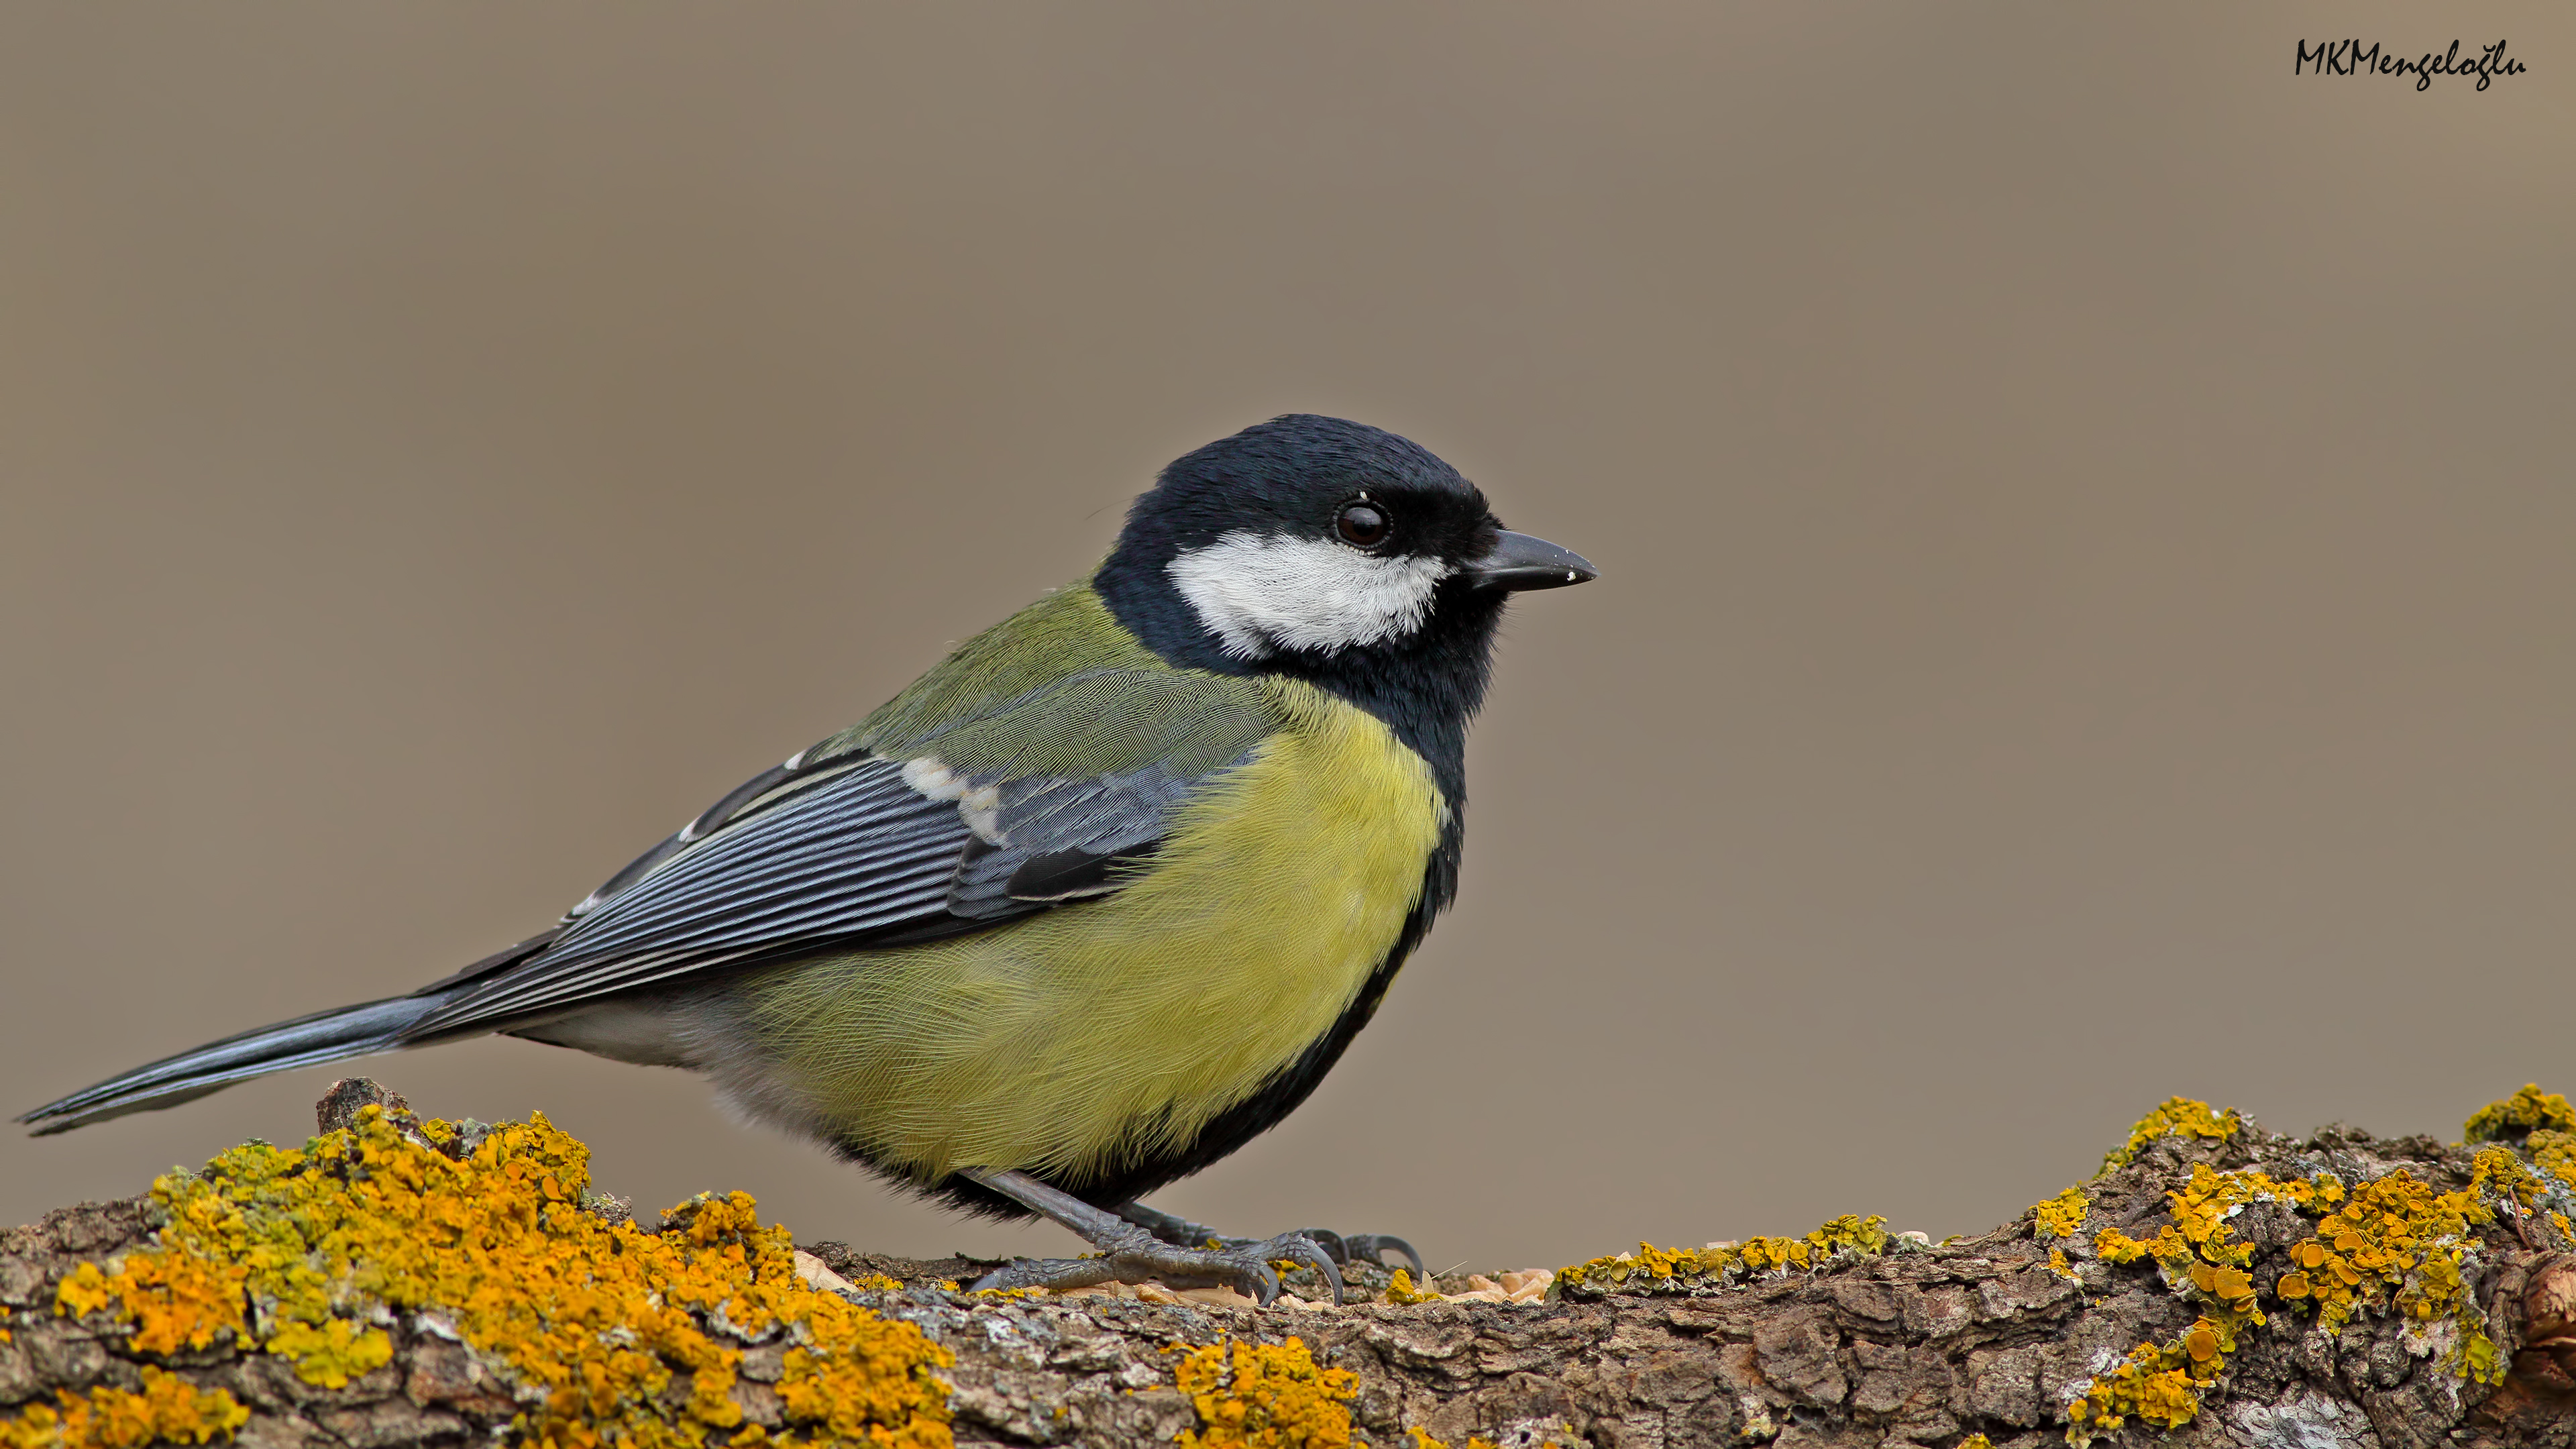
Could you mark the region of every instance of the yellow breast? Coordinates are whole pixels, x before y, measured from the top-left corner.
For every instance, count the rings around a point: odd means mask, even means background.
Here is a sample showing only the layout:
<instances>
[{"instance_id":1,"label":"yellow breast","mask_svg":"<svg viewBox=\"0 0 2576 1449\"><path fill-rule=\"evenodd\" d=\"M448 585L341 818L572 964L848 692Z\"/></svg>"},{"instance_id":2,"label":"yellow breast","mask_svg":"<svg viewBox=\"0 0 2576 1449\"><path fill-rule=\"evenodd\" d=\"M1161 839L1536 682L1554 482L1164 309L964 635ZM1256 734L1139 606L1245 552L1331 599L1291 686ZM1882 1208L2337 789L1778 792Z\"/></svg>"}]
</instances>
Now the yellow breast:
<instances>
[{"instance_id":1,"label":"yellow breast","mask_svg":"<svg viewBox=\"0 0 2576 1449\"><path fill-rule=\"evenodd\" d=\"M807 962L753 985L755 1033L819 1126L886 1166L934 1178L961 1167L1017 1168L1086 1178L1090 1168L1181 1145L1324 1035L1397 941L1449 812L1427 764L1373 717L1308 685L1275 679L1264 682L1287 725L1183 807L1152 864L1120 892L949 941Z\"/></svg>"}]
</instances>

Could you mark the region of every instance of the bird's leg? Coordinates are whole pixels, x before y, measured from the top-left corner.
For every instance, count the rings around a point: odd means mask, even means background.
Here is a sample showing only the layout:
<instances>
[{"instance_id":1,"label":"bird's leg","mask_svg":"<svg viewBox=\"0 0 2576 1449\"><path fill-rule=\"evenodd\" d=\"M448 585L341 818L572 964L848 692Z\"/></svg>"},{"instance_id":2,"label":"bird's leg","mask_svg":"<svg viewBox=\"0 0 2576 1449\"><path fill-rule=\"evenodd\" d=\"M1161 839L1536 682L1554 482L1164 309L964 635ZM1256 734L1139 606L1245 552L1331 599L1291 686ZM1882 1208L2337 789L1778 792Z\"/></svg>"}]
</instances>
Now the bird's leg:
<instances>
[{"instance_id":1,"label":"bird's leg","mask_svg":"<svg viewBox=\"0 0 2576 1449\"><path fill-rule=\"evenodd\" d=\"M1262 1241L1234 1240L1221 1248L1207 1248L1204 1234L1187 1246L1168 1241L1152 1230L1094 1206L1017 1170L967 1169L961 1174L1080 1235L1098 1251L1098 1256L1058 1260L1016 1259L975 1282L976 1291L1040 1286L1051 1289L1086 1287L1113 1281L1134 1283L1158 1280L1180 1286L1230 1286L1246 1293L1264 1307L1280 1292L1272 1261L1293 1261L1314 1266L1332 1288L1335 1302L1340 1303L1343 1289L1333 1260L1311 1237L1293 1232Z\"/></svg>"},{"instance_id":2,"label":"bird's leg","mask_svg":"<svg viewBox=\"0 0 2576 1449\"><path fill-rule=\"evenodd\" d=\"M1424 1262L1414 1248L1403 1238L1381 1234L1341 1234L1321 1228L1306 1228L1294 1234L1314 1241L1336 1264L1346 1265L1355 1259L1390 1269L1400 1265L1387 1261L1385 1254L1392 1252L1406 1260L1416 1281L1427 1278ZM1116 1214L1127 1222L1143 1228L1162 1241L1179 1246L1206 1246L1212 1242L1225 1247L1248 1246L1253 1240L1224 1236L1205 1226L1153 1208L1141 1202L1131 1201L1118 1207Z\"/></svg>"}]
</instances>

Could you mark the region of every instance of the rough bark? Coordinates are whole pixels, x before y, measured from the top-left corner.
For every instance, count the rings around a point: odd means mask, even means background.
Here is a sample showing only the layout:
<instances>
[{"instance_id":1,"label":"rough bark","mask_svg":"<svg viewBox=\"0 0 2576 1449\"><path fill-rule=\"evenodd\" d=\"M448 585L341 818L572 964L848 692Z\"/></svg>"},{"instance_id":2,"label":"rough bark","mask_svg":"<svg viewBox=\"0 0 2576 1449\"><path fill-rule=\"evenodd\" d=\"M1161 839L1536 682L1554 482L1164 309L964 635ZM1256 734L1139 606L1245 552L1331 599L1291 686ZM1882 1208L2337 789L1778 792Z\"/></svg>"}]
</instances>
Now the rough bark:
<instances>
[{"instance_id":1,"label":"rough bark","mask_svg":"<svg viewBox=\"0 0 2576 1449\"><path fill-rule=\"evenodd\" d=\"M2086 1184L2080 1232L2048 1235L2034 1214L1978 1238L1835 1253L1814 1267L1607 1282L1617 1268L1552 1288L1546 1301L1248 1307L1111 1297L982 1299L939 1286L985 1265L907 1262L809 1243L817 1265L855 1282L899 1280L900 1290L851 1290L858 1302L915 1324L953 1352L952 1428L960 1444L1161 1444L1202 1425L1200 1406L1174 1386L1175 1346L1302 1339L1319 1362L1354 1374L1349 1414L1359 1440L1402 1445L1415 1428L1457 1446L1476 1436L1498 1445L1956 1446L1982 1433L1998 1447L2065 1443L2069 1405L2140 1345L2183 1342L2213 1305L2146 1259L2120 1266L2097 1257L2092 1240L2106 1228L2145 1241L2171 1221L2196 1168L2367 1183L2401 1171L2438 1192L2469 1191L2478 1181L2472 1149L2335 1128L2295 1142L2242 1123L2224 1140L2152 1136L2129 1162ZM2576 1443L2576 1258L2564 1257L2563 1186L2544 1176L2534 1212L2502 1210L2461 1237L2464 1315L2432 1324L2369 1307L2332 1333L2280 1292L2318 1218L2278 1202L2254 1202L2227 1219L2267 1324L2243 1327L2191 1418L2169 1431L2135 1419L2095 1443L2394 1449ZM166 1356L136 1352L113 1326L56 1313L54 1290L74 1267L147 1245L157 1224L147 1199L66 1208L0 1236L1 1409L103 1384L136 1388L147 1363L232 1394L253 1412L241 1442L373 1449L508 1436L512 1389L448 1339L396 1324L394 1361L334 1390L302 1382L281 1359L222 1348ZM2457 1366L2458 1321L2478 1324L2496 1347L2501 1383L2482 1382ZM747 1354L737 1397L756 1405L763 1376L758 1352ZM1388 1278L1364 1269L1354 1287L1384 1296Z\"/></svg>"}]
</instances>

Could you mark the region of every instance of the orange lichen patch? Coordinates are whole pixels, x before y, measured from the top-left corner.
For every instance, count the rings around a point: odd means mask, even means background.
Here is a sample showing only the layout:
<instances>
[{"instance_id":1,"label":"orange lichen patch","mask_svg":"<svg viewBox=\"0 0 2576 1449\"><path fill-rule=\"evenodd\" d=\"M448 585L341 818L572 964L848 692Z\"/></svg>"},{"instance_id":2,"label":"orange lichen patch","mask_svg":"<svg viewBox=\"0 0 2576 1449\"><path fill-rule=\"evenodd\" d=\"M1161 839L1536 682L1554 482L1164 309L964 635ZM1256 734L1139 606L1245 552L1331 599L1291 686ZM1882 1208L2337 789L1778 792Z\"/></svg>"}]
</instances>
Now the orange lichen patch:
<instances>
[{"instance_id":1,"label":"orange lichen patch","mask_svg":"<svg viewBox=\"0 0 2576 1449\"><path fill-rule=\"evenodd\" d=\"M100 1386L81 1396L58 1390L53 1404L36 1403L0 1422L0 1449L137 1449L160 1442L203 1444L219 1436L229 1440L250 1418L250 1411L223 1389L205 1391L157 1367L145 1367L140 1393Z\"/></svg>"},{"instance_id":2,"label":"orange lichen patch","mask_svg":"<svg viewBox=\"0 0 2576 1449\"><path fill-rule=\"evenodd\" d=\"M99 1263L82 1262L58 1285L57 1304L74 1316L113 1306L122 1321L135 1325L131 1345L137 1351L166 1354L185 1349L201 1349L245 1331L243 1285L248 1270L242 1265L210 1259L180 1244L163 1251L130 1255L103 1272Z\"/></svg>"},{"instance_id":3,"label":"orange lichen patch","mask_svg":"<svg viewBox=\"0 0 2576 1449\"><path fill-rule=\"evenodd\" d=\"M2137 1404L2156 1406L2133 1414L2159 1424L2177 1405L2173 1382L2156 1377L2179 1369L2193 1383L2205 1382L2223 1368L2237 1330L2266 1323L2251 1273L2252 1246L2234 1240L2226 1221L2245 1202L2286 1201L2306 1213L2324 1212L2314 1236L2287 1249L2289 1264L2273 1288L2282 1303L2312 1312L2332 1332L2369 1308L2391 1310L2418 1321L2450 1318L2460 1333L2450 1368L2470 1378L2491 1382L2501 1373L2496 1351L2463 1287L2462 1262L2475 1243L2469 1228L2495 1220L2479 1194L2490 1187L2509 1198L2538 1184L2508 1151L2482 1153L2470 1188L2438 1194L2402 1170L2348 1191L2332 1174L2280 1181L2256 1171L2221 1173L2196 1165L2192 1181L2168 1194L2174 1221L2149 1242L2106 1230L2095 1238L2095 1253L2106 1262L2122 1265L2153 1255L2168 1282L2203 1304L2209 1338L2189 1334L2172 1345L2142 1345L2122 1369L2096 1382L2082 1405L2092 1403L2090 1430L2102 1430ZM2075 1443L2088 1421L2071 1410Z\"/></svg>"},{"instance_id":4,"label":"orange lichen patch","mask_svg":"<svg viewBox=\"0 0 2576 1449\"><path fill-rule=\"evenodd\" d=\"M1874 1256L1885 1252L1891 1241L1881 1216L1842 1215L1799 1238L1755 1236L1739 1243L1713 1243L1701 1249L1666 1250L1642 1243L1637 1250L1560 1269L1556 1279L1561 1288L1599 1293L1619 1290L1682 1291L1696 1283L1720 1283L1732 1272L1754 1277L1766 1273L1818 1268L1842 1255Z\"/></svg>"},{"instance_id":5,"label":"orange lichen patch","mask_svg":"<svg viewBox=\"0 0 2576 1449\"><path fill-rule=\"evenodd\" d=\"M2451 1367L2470 1379L2499 1382L2504 1370L2478 1310L2464 1287L2462 1261L2475 1244L2470 1229L2494 1221L2494 1213L2480 1200L2480 1191L2506 1163L2527 1178L2529 1174L2498 1148L2496 1163L2480 1153L2479 1170L2470 1188L2439 1194L2402 1169L2353 1189L2348 1201L2321 1219L2314 1236L2289 1248L2295 1280L2275 1287L2284 1299L2313 1309L2320 1324L2334 1331L2366 1309L2385 1309L2419 1322L2449 1317L2460 1331Z\"/></svg>"},{"instance_id":6,"label":"orange lichen patch","mask_svg":"<svg viewBox=\"0 0 2576 1449\"><path fill-rule=\"evenodd\" d=\"M2089 1203L2080 1185L2068 1189L2053 1199L2034 1205L2034 1233L2041 1239L2073 1237L2079 1230L2089 1209Z\"/></svg>"},{"instance_id":7,"label":"orange lichen patch","mask_svg":"<svg viewBox=\"0 0 2576 1449\"><path fill-rule=\"evenodd\" d=\"M2251 1261L2253 1247L2236 1241L2227 1221L2245 1205L2259 1201L2284 1201L2304 1211L2343 1200L2344 1188L2332 1174L2322 1173L2313 1178L2277 1180L2259 1171L2219 1172L2197 1163L2188 1182L2166 1194L2173 1219L2153 1240L2140 1241L2107 1227L2094 1237L2094 1251L2105 1261L2122 1265L2152 1254L2165 1269L2168 1282L2179 1282L2196 1264L2241 1269Z\"/></svg>"},{"instance_id":8,"label":"orange lichen patch","mask_svg":"<svg viewBox=\"0 0 2576 1449\"><path fill-rule=\"evenodd\" d=\"M2076 1446L2088 1445L2095 1436L2118 1431L2131 1417L2170 1431L2198 1416L2202 1389L2215 1382L2235 1344L2233 1331L2225 1324L2203 1316L2182 1335L2164 1344L2140 1344L2117 1370L2093 1381L2086 1394L2069 1403L2067 1441Z\"/></svg>"},{"instance_id":9,"label":"orange lichen patch","mask_svg":"<svg viewBox=\"0 0 2576 1449\"><path fill-rule=\"evenodd\" d=\"M582 1211L588 1149L538 1116L493 1128L460 1160L410 1138L372 1106L351 1126L290 1151L255 1142L217 1157L202 1174L170 1174L152 1189L168 1220L154 1248L128 1254L112 1273L78 1269L57 1290L59 1312L105 1312L132 1328L137 1349L203 1346L229 1331L248 1346L293 1359L303 1379L338 1386L391 1360L387 1325L408 1313L515 1371L525 1390L514 1428L521 1444L573 1449L620 1441L629 1449L662 1449L774 1437L744 1421L733 1394L742 1343L785 1341L780 1440L946 1446L945 1390L931 1373L949 1358L913 1326L889 1321L799 1279L788 1233L761 1225L748 1195L703 1196L672 1211L659 1235ZM232 1284L229 1315L212 1302L215 1284ZM430 1141L455 1143L454 1128L429 1122Z\"/></svg>"},{"instance_id":10,"label":"orange lichen patch","mask_svg":"<svg viewBox=\"0 0 2576 1449\"><path fill-rule=\"evenodd\" d=\"M2471 1227L2495 1220L2481 1196L2489 1191L2526 1207L2545 1186L2505 1148L2481 1152L2470 1187L2439 1194L2402 1170L2349 1190L2330 1172L2303 1179L2276 1179L2255 1170L2221 1172L2196 1164L2189 1182L2167 1194L2173 1221L2148 1241L2105 1228L2093 1241L2099 1259L2121 1265L2153 1256L2167 1283L2204 1306L2194 1328L2170 1343L2140 1345L2121 1368L2099 1379L2069 1407L2069 1441L2080 1445L2134 1417L2170 1429L2197 1414L2199 1390L2223 1371L2239 1330L2267 1323L2252 1272L2254 1246L2237 1240L2228 1220L2249 1202L2276 1201L2320 1217L2315 1236L2291 1246L2273 1291L2283 1303L2312 1313L2332 1332L2366 1309L2387 1309L2418 1321L2449 1318L2459 1331L2452 1370L2491 1383L2502 1372L2480 1316L2463 1287L2462 1261L2476 1247Z\"/></svg>"},{"instance_id":11,"label":"orange lichen patch","mask_svg":"<svg viewBox=\"0 0 2576 1449\"><path fill-rule=\"evenodd\" d=\"M2510 1098L2491 1103L2474 1114L2464 1123L2464 1140L2469 1143L2515 1139L2540 1129L2561 1133L2576 1131L2576 1110L2562 1094L2543 1093L2536 1084L2527 1084Z\"/></svg>"},{"instance_id":12,"label":"orange lichen patch","mask_svg":"<svg viewBox=\"0 0 2576 1449\"><path fill-rule=\"evenodd\" d=\"M2250 1275L2239 1268L2197 1263L2188 1270L2188 1279L2203 1298L2220 1306L2232 1320L2260 1325L2267 1321L2257 1308L2257 1294Z\"/></svg>"},{"instance_id":13,"label":"orange lichen patch","mask_svg":"<svg viewBox=\"0 0 2576 1449\"><path fill-rule=\"evenodd\" d=\"M2539 1185L2512 1155L2500 1148L2481 1153L2471 1186L2454 1193L2437 1193L2402 1170L2349 1190L2332 1173L2280 1181L2253 1170L2222 1173L2197 1165L2189 1182L2167 1194L2174 1221L2148 1242L2107 1229L2094 1238L2097 1256L2116 1265L2154 1256L2167 1282L2205 1306L2194 1328L2172 1343L2141 1345L2119 1370L2096 1381L2070 1408L2070 1441L2079 1444L2133 1416L2171 1429L2197 1412L2197 1389L2223 1371L2239 1330L2267 1322L2250 1268L2253 1246L2236 1240L2227 1220L2244 1204L2265 1200L2287 1202L2304 1213L2322 1213L2315 1236L2291 1246L2273 1292L2286 1305L2312 1312L2332 1332L2366 1309L2383 1308L2416 1320L2451 1319L2459 1332L2452 1370L2491 1383L2501 1371L2495 1349L2463 1287L2462 1262L2475 1245L2470 1228L2494 1220L2480 1193L2491 1189L2509 1198Z\"/></svg>"},{"instance_id":14,"label":"orange lichen patch","mask_svg":"<svg viewBox=\"0 0 2576 1449\"><path fill-rule=\"evenodd\" d=\"M2062 1248L2051 1248L2047 1268L2050 1273L2066 1281L2080 1283L2080 1277L2073 1268Z\"/></svg>"},{"instance_id":15,"label":"orange lichen patch","mask_svg":"<svg viewBox=\"0 0 2576 1449\"><path fill-rule=\"evenodd\" d=\"M1183 1433L1176 1442L1193 1449L1347 1449L1353 1443L1348 1404L1356 1393L1356 1376L1349 1371L1318 1366L1301 1339L1292 1336L1280 1345L1221 1343L1194 1350L1175 1343L1170 1350L1185 1354L1175 1369L1175 1385L1192 1399L1201 1427Z\"/></svg>"},{"instance_id":16,"label":"orange lichen patch","mask_svg":"<svg viewBox=\"0 0 2576 1449\"><path fill-rule=\"evenodd\" d=\"M2441 1193L2403 1168L2350 1189L2331 1173L2278 1181L2256 1170L2220 1172L2199 1164L2189 1182L2167 1194L2174 1221L2148 1241L2105 1228L2093 1239L2096 1256L2113 1265L2154 1257L2168 1285L2204 1306L2194 1328L2168 1344L2144 1344L2070 1405L2068 1439L2080 1445L2134 1417L2170 1429L2197 1415L2200 1390L2223 1371L2239 1330L2266 1323L2253 1272L2254 1246L2236 1240L2227 1220L2249 1202L2278 1200L2318 1219L2314 1235L2289 1246L2272 1291L2283 1305L2310 1314L2331 1333L2365 1312L2390 1312L2418 1324L2449 1323L2453 1347L2446 1367L2472 1381L2501 1382L2506 1369L2465 1284L2480 1242L2475 1229L2495 1222L2498 1208L2519 1216L2536 1215L2550 1194L2570 1190L2560 1165L2576 1165L2576 1117L2565 1098L2531 1087L2472 1116L2466 1129L2470 1140L2517 1140L2541 1167L2537 1172L2507 1145L2478 1151L2467 1187ZM2177 1099L2161 1110L2203 1138L2236 1120L2207 1118L2206 1109ZM2161 1132L2153 1116L2133 1134L2127 1156ZM2567 1218L2552 1210L2548 1221L2563 1236L2570 1235Z\"/></svg>"},{"instance_id":17,"label":"orange lichen patch","mask_svg":"<svg viewBox=\"0 0 2576 1449\"><path fill-rule=\"evenodd\" d=\"M2160 1137L2177 1136L2206 1141L2227 1141L2242 1128L2242 1116L2232 1108L2219 1114L2205 1102L2174 1096L2136 1123L2123 1146L2105 1157L2102 1171L2106 1173L2133 1161L2141 1150Z\"/></svg>"},{"instance_id":18,"label":"orange lichen patch","mask_svg":"<svg viewBox=\"0 0 2576 1449\"><path fill-rule=\"evenodd\" d=\"M2143 1241L2131 1238L2115 1228L2106 1228L2095 1235L2094 1244L2095 1255L2103 1261L2116 1265L2125 1265L2150 1255L2156 1246L2153 1241Z\"/></svg>"}]
</instances>

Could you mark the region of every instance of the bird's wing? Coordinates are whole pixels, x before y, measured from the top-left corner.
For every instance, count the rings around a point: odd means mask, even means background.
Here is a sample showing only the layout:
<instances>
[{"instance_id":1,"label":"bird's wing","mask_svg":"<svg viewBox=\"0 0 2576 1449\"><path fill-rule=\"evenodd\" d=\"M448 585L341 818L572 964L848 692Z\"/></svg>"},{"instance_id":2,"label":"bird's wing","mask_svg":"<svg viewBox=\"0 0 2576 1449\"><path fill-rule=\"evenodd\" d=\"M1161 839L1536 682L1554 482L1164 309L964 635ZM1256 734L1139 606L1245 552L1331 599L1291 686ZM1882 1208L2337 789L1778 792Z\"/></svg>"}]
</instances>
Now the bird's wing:
<instances>
[{"instance_id":1,"label":"bird's wing","mask_svg":"<svg viewBox=\"0 0 2576 1449\"><path fill-rule=\"evenodd\" d=\"M406 1035L416 1041L486 1029L630 989L831 946L920 940L965 931L1118 887L1159 842L1169 813L1212 775L1241 759L1277 725L1266 692L1250 681L1173 668L1122 642L1123 632L1106 647L1046 654L1071 673L984 669L961 690L952 676L988 638L976 640L873 718L745 784L578 905L552 939L499 955L428 989L449 999ZM947 695L931 715L916 708L925 692Z\"/></svg>"}]
</instances>

